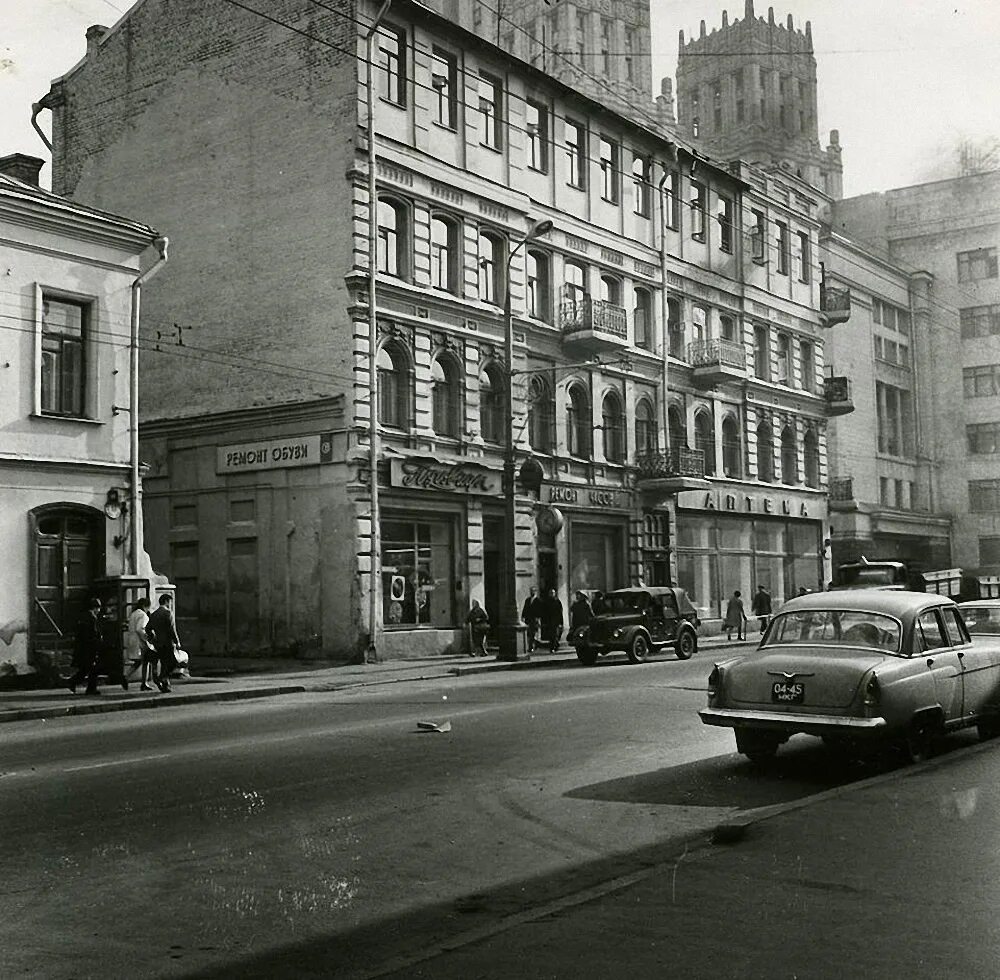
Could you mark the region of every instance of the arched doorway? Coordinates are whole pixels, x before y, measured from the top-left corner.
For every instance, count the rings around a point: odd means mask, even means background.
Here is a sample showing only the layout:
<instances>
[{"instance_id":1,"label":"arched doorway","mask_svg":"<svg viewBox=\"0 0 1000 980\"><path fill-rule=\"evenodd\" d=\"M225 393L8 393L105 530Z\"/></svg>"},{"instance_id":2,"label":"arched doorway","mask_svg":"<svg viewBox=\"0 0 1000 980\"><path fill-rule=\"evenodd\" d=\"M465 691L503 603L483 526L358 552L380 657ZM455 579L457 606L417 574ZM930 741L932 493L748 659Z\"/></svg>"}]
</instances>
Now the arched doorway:
<instances>
[{"instance_id":1,"label":"arched doorway","mask_svg":"<svg viewBox=\"0 0 1000 980\"><path fill-rule=\"evenodd\" d=\"M41 667L49 654L60 673L66 673L71 659L76 621L80 618L96 578L103 574L105 561L104 514L94 509L74 504L50 504L35 509L29 513L31 540L31 610L28 661Z\"/></svg>"}]
</instances>

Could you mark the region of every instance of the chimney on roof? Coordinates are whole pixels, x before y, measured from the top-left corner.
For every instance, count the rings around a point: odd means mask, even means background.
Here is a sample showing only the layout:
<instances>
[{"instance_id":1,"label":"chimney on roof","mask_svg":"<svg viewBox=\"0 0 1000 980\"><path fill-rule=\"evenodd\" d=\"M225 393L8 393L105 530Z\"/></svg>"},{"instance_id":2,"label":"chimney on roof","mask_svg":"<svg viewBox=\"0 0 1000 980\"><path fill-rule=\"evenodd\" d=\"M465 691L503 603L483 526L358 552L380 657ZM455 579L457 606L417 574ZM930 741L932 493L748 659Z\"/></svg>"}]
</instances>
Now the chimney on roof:
<instances>
[{"instance_id":1,"label":"chimney on roof","mask_svg":"<svg viewBox=\"0 0 1000 980\"><path fill-rule=\"evenodd\" d=\"M101 25L92 25L86 30L87 52L88 56L92 56L95 53L100 42L109 31L108 27Z\"/></svg>"},{"instance_id":2,"label":"chimney on roof","mask_svg":"<svg viewBox=\"0 0 1000 980\"><path fill-rule=\"evenodd\" d=\"M39 187L39 173L45 161L39 158L19 153L14 153L0 158L0 174L13 178L36 187Z\"/></svg>"}]
</instances>

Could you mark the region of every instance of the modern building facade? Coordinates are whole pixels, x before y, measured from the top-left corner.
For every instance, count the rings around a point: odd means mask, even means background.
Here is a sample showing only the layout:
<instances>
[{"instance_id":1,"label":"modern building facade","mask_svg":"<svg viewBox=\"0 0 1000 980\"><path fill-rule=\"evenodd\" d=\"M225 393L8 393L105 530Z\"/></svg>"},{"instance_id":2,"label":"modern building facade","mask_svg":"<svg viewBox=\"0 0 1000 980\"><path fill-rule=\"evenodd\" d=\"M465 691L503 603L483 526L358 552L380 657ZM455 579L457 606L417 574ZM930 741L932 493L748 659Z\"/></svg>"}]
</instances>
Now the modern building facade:
<instances>
[{"instance_id":1,"label":"modern building facade","mask_svg":"<svg viewBox=\"0 0 1000 980\"><path fill-rule=\"evenodd\" d=\"M37 185L41 159L15 153L0 159L0 262L5 272L0 308L4 342L0 396L0 424L4 434L0 452L0 545L4 554L0 641L6 671L56 674L71 649L75 626L89 596L103 583L124 576L145 580L146 591L167 581L155 575L144 552L139 480L130 446L131 408L135 406L130 325L138 321L138 280L156 261L157 234L148 226L44 191Z\"/></svg>"},{"instance_id":2,"label":"modern building facade","mask_svg":"<svg viewBox=\"0 0 1000 980\"><path fill-rule=\"evenodd\" d=\"M212 1L179 18L163 0L145 0L110 30L91 28L89 53L43 99L54 117L54 186L85 202L142 202L152 219L172 229L177 257L150 290L142 443L150 549L178 585L178 619L190 647L358 654L368 645L374 589L378 654L394 658L459 650L472 599L500 619L508 536L501 480L506 426L512 425L518 464L534 457L545 475L538 495L517 489L514 558L518 605L532 584L556 589L566 606L574 590L676 582L689 588L705 620L718 620L725 593L765 584L777 599L827 580L825 322L820 300L818 200L800 180L717 164L417 3L397 0L375 35L373 99L368 100L363 30L379 5L358 5L358 22L291 0L261 18ZM369 248L368 104L375 105L375 250ZM513 329L513 402L506 407L504 300L509 294ZM374 410L380 446L375 474L380 517L373 543L370 426ZM375 266L376 346L371 345L371 265ZM253 64L239 53L252 48L269 54ZM143 99L109 102L139 86Z\"/></svg>"}]
</instances>

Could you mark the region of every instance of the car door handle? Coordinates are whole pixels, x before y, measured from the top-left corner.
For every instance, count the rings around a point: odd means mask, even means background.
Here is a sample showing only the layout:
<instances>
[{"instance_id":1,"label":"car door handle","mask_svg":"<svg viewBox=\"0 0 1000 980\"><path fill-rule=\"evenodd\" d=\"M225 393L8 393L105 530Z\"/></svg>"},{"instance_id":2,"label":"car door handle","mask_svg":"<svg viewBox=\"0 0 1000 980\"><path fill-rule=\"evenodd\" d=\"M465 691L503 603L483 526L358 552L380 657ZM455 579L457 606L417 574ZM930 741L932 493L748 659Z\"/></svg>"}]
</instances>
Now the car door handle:
<instances>
[{"instance_id":1,"label":"car door handle","mask_svg":"<svg viewBox=\"0 0 1000 980\"><path fill-rule=\"evenodd\" d=\"M957 652L956 650L958 658L960 659L964 659L965 654L963 650L958 650Z\"/></svg>"},{"instance_id":2,"label":"car door handle","mask_svg":"<svg viewBox=\"0 0 1000 980\"><path fill-rule=\"evenodd\" d=\"M934 658L927 658L927 659L926 663L929 668L933 667L934 662Z\"/></svg>"}]
</instances>

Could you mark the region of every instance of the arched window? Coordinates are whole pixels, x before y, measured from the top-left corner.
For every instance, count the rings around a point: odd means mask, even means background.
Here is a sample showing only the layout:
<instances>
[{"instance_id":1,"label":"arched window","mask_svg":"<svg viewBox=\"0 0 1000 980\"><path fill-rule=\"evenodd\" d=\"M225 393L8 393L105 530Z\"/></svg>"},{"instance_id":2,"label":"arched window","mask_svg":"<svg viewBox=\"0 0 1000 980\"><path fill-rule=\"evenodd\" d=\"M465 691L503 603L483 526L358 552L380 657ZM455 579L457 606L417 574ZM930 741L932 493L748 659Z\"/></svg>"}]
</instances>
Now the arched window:
<instances>
[{"instance_id":1,"label":"arched window","mask_svg":"<svg viewBox=\"0 0 1000 980\"><path fill-rule=\"evenodd\" d=\"M441 356L434 360L431 368L433 429L439 436L458 437L461 429L461 395L460 372L452 357Z\"/></svg>"},{"instance_id":2,"label":"arched window","mask_svg":"<svg viewBox=\"0 0 1000 980\"><path fill-rule=\"evenodd\" d=\"M681 316L681 304L676 298L667 298L668 338L669 356L684 360L685 346L684 325Z\"/></svg>"},{"instance_id":3,"label":"arched window","mask_svg":"<svg viewBox=\"0 0 1000 980\"><path fill-rule=\"evenodd\" d=\"M484 302L499 304L503 299L503 289L502 276L506 259L504 238L495 232L481 232L479 238L479 298Z\"/></svg>"},{"instance_id":4,"label":"arched window","mask_svg":"<svg viewBox=\"0 0 1000 980\"><path fill-rule=\"evenodd\" d=\"M633 324L634 344L638 347L646 349L652 349L652 307L650 293L644 288L634 288Z\"/></svg>"},{"instance_id":5,"label":"arched window","mask_svg":"<svg viewBox=\"0 0 1000 980\"><path fill-rule=\"evenodd\" d=\"M782 430L781 439L781 454L782 484L797 484L799 480L798 474L797 441L794 425L789 424Z\"/></svg>"},{"instance_id":6,"label":"arched window","mask_svg":"<svg viewBox=\"0 0 1000 980\"><path fill-rule=\"evenodd\" d=\"M710 476L715 474L715 442L714 423L711 413L707 410L701 410L696 413L694 421L695 427L695 448L704 452L705 475Z\"/></svg>"},{"instance_id":7,"label":"arched window","mask_svg":"<svg viewBox=\"0 0 1000 980\"><path fill-rule=\"evenodd\" d=\"M436 288L454 293L458 293L458 282L459 226L453 219L436 215L431 218L431 285Z\"/></svg>"},{"instance_id":8,"label":"arched window","mask_svg":"<svg viewBox=\"0 0 1000 980\"><path fill-rule=\"evenodd\" d=\"M379 351L376 362L378 379L378 421L385 426L405 430L410 424L409 399L409 380L408 361L402 350L397 347L388 345Z\"/></svg>"},{"instance_id":9,"label":"arched window","mask_svg":"<svg viewBox=\"0 0 1000 980\"><path fill-rule=\"evenodd\" d=\"M617 463L623 462L625 458L625 444L624 422L620 399L616 393L608 392L605 396L602 403L602 423L604 456L607 461Z\"/></svg>"},{"instance_id":10,"label":"arched window","mask_svg":"<svg viewBox=\"0 0 1000 980\"><path fill-rule=\"evenodd\" d=\"M770 381L770 351L768 327L762 324L756 324L754 328L754 374L756 378L766 381Z\"/></svg>"},{"instance_id":11,"label":"arched window","mask_svg":"<svg viewBox=\"0 0 1000 980\"><path fill-rule=\"evenodd\" d=\"M770 425L762 420L757 427L757 463L758 479L764 482L774 482L773 452L773 437Z\"/></svg>"},{"instance_id":12,"label":"arched window","mask_svg":"<svg viewBox=\"0 0 1000 980\"><path fill-rule=\"evenodd\" d=\"M804 453L805 485L812 488L818 488L820 481L820 467L818 439L814 430L810 428L805 435L803 445Z\"/></svg>"},{"instance_id":13,"label":"arched window","mask_svg":"<svg viewBox=\"0 0 1000 980\"><path fill-rule=\"evenodd\" d=\"M739 479L742 475L742 457L739 427L736 420L733 416L729 415L724 418L722 425L722 442L723 470L726 477Z\"/></svg>"},{"instance_id":14,"label":"arched window","mask_svg":"<svg viewBox=\"0 0 1000 980\"><path fill-rule=\"evenodd\" d=\"M500 443L504 440L505 403L503 377L497 365L487 365L481 370L479 379L480 415L481 435L486 442Z\"/></svg>"},{"instance_id":15,"label":"arched window","mask_svg":"<svg viewBox=\"0 0 1000 980\"><path fill-rule=\"evenodd\" d=\"M600 299L605 302L618 306L622 306L622 292L621 281L614 276L606 274L602 274L600 281Z\"/></svg>"},{"instance_id":16,"label":"arched window","mask_svg":"<svg viewBox=\"0 0 1000 980\"><path fill-rule=\"evenodd\" d=\"M408 270L406 258L406 244L408 240L407 209L403 203L391 198L379 198L378 203L377 221L378 225L377 248L377 271L402 278L406 276Z\"/></svg>"},{"instance_id":17,"label":"arched window","mask_svg":"<svg viewBox=\"0 0 1000 980\"><path fill-rule=\"evenodd\" d=\"M545 376L535 375L530 378L528 385L528 428L529 442L533 450L540 453L548 454L552 452L554 440L554 403L551 386Z\"/></svg>"},{"instance_id":18,"label":"arched window","mask_svg":"<svg viewBox=\"0 0 1000 980\"><path fill-rule=\"evenodd\" d=\"M582 384L572 384L567 393L566 423L569 455L589 460L592 452L592 424L588 393Z\"/></svg>"},{"instance_id":19,"label":"arched window","mask_svg":"<svg viewBox=\"0 0 1000 980\"><path fill-rule=\"evenodd\" d=\"M642 398L636 403L635 412L635 423L636 429L635 436L637 453L648 453L655 452L658 447L657 430L653 405L648 399Z\"/></svg>"},{"instance_id":20,"label":"arched window","mask_svg":"<svg viewBox=\"0 0 1000 980\"><path fill-rule=\"evenodd\" d=\"M687 436L686 425L681 408L677 405L671 405L668 410L668 428L669 444L671 449L675 449L682 448L687 445Z\"/></svg>"},{"instance_id":21,"label":"arched window","mask_svg":"<svg viewBox=\"0 0 1000 980\"><path fill-rule=\"evenodd\" d=\"M536 249L528 249L526 257L527 296L527 311L530 316L545 322L551 322L552 318L550 259L546 252Z\"/></svg>"}]
</instances>

